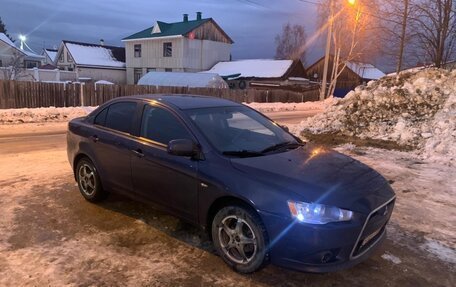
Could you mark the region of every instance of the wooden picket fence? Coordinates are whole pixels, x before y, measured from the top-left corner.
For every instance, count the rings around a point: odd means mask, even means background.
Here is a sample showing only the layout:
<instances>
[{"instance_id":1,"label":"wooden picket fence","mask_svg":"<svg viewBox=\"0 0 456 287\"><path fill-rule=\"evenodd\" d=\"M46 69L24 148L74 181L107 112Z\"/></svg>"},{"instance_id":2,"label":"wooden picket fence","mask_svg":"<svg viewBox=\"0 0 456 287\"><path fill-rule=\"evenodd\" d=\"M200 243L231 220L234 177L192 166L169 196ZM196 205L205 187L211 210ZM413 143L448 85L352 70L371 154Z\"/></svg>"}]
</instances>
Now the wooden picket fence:
<instances>
[{"instance_id":1,"label":"wooden picket fence","mask_svg":"<svg viewBox=\"0 0 456 287\"><path fill-rule=\"evenodd\" d=\"M297 102L316 101L319 97L318 87L304 92L297 92L282 90L256 90L252 89L244 90L217 89L207 88L169 87L144 86L132 85L107 85L81 84L74 83L70 84L16 81L4 81L0 80L0 109L19 108L33 108L54 106L55 107L90 106L96 106L117 97L146 94L190 94L210 96L232 100L238 102Z\"/></svg>"}]
</instances>

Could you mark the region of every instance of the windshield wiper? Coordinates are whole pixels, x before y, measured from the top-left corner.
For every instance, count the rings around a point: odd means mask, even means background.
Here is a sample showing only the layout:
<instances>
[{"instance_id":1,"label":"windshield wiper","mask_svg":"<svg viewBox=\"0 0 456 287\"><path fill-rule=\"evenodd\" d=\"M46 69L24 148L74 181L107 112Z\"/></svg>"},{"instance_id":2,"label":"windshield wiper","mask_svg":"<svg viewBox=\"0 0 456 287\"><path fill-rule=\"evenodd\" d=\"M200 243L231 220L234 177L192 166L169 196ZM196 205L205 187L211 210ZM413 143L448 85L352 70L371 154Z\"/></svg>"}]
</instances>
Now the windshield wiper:
<instances>
[{"instance_id":1,"label":"windshield wiper","mask_svg":"<svg viewBox=\"0 0 456 287\"><path fill-rule=\"evenodd\" d=\"M261 153L265 153L278 150L285 148L294 148L305 145L302 143L290 141L286 141L288 142L284 142L273 145L262 150Z\"/></svg>"},{"instance_id":2,"label":"windshield wiper","mask_svg":"<svg viewBox=\"0 0 456 287\"><path fill-rule=\"evenodd\" d=\"M224 155L242 157L252 157L261 156L265 155L261 152L245 150L241 150L237 151L224 151L223 154Z\"/></svg>"}]
</instances>

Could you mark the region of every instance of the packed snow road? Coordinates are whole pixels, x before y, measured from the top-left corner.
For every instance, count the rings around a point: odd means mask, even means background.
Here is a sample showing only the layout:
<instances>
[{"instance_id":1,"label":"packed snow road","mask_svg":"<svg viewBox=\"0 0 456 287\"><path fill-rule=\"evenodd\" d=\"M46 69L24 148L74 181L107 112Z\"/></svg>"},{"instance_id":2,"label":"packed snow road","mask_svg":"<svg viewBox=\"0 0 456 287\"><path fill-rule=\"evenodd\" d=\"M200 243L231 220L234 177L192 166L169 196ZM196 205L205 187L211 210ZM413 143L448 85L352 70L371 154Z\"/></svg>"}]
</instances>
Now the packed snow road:
<instances>
[{"instance_id":1,"label":"packed snow road","mask_svg":"<svg viewBox=\"0 0 456 287\"><path fill-rule=\"evenodd\" d=\"M215 253L205 233L149 206L113 195L104 203L95 205L84 201L77 188L66 155L64 134L52 134L60 124L45 124L37 126L18 125L14 128L0 126L0 229L0 286L59 286L63 285L84 286L94 285L119 286L346 286L382 286L456 286L456 219L455 168L417 161L407 153L355 147L347 145L338 149L374 167L390 180L397 194L397 203L385 244L367 261L346 271L322 275L301 273L270 266L255 274L244 276L231 271Z\"/></svg>"}]
</instances>

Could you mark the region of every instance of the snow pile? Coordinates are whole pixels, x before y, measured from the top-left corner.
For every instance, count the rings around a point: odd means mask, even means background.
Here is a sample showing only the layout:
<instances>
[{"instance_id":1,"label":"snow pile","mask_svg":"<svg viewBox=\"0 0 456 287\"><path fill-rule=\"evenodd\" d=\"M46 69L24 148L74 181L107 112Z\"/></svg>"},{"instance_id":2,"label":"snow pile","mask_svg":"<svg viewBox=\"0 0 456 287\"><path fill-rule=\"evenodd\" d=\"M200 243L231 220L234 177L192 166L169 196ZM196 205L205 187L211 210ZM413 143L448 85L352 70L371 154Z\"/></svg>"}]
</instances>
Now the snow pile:
<instances>
[{"instance_id":1,"label":"snow pile","mask_svg":"<svg viewBox=\"0 0 456 287\"><path fill-rule=\"evenodd\" d=\"M85 116L89 113L95 109L95 107L69 107L63 108L50 107L46 108L35 108L31 109L27 108L19 109L12 109L0 110L0 124L9 124L26 123L49 122L56 122L67 121L77 117Z\"/></svg>"},{"instance_id":2,"label":"snow pile","mask_svg":"<svg viewBox=\"0 0 456 287\"><path fill-rule=\"evenodd\" d=\"M451 72L435 69L428 69L414 73L405 73L395 77L386 77L363 86L358 87L344 98L327 108L325 112L302 122L298 128L304 135L309 133L314 134L329 133L338 135L368 139L392 141L399 145L417 148L419 153L432 160L444 160L449 163L456 163L456 71Z\"/></svg>"},{"instance_id":3,"label":"snow pile","mask_svg":"<svg viewBox=\"0 0 456 287\"><path fill-rule=\"evenodd\" d=\"M279 102L271 103L259 103L255 102L251 103L243 103L246 105L263 113L270 112L296 111L319 110L323 110L327 107L334 105L340 98L329 97L323 101L319 101L298 103L283 103Z\"/></svg>"}]
</instances>

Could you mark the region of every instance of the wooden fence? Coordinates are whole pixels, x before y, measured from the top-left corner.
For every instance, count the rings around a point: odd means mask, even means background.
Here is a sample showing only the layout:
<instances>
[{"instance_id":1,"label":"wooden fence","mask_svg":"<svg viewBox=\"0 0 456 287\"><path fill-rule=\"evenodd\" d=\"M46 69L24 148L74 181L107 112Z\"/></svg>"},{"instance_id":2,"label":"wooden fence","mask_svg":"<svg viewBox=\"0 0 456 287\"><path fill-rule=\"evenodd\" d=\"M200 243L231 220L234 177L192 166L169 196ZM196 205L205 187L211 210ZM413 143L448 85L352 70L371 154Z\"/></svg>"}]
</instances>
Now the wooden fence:
<instances>
[{"instance_id":1,"label":"wooden fence","mask_svg":"<svg viewBox=\"0 0 456 287\"><path fill-rule=\"evenodd\" d=\"M238 102L295 102L316 101L319 97L319 90L315 89L300 93L291 91L279 90L237 90L202 88L172 87L138 86L139 85L115 85L73 84L12 81L0 81L0 109L17 108L32 108L53 106L58 107L85 106L97 106L111 99L118 97L145 94L192 94L212 96L232 100Z\"/></svg>"}]
</instances>

